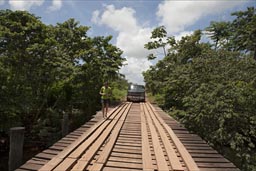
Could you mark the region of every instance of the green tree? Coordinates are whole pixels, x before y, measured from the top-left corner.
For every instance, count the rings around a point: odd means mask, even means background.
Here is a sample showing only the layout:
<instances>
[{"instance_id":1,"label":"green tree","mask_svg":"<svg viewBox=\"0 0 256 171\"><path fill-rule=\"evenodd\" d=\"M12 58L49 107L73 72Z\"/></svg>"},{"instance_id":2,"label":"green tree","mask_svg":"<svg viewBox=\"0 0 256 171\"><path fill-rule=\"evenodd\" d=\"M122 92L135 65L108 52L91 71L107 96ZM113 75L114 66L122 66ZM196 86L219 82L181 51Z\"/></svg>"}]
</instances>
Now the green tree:
<instances>
[{"instance_id":1,"label":"green tree","mask_svg":"<svg viewBox=\"0 0 256 171\"><path fill-rule=\"evenodd\" d=\"M256 61L256 9L253 7L249 7L248 6L247 11L240 11L232 13L232 15L236 17L231 24L232 24L232 32L233 32L232 36L232 40L233 46L235 50L246 51L252 52L254 54L254 58Z\"/></svg>"},{"instance_id":2,"label":"green tree","mask_svg":"<svg viewBox=\"0 0 256 171\"><path fill-rule=\"evenodd\" d=\"M150 38L154 40L152 41L147 43L143 46L147 49L150 50L161 48L163 49L164 56L166 56L167 55L166 50L166 45L169 44L173 44L175 43L175 39L174 41L173 37L167 37L167 33L164 26L160 26L156 28L151 32L151 36ZM148 60L152 60L156 58L157 57L153 54L149 54L148 56Z\"/></svg>"},{"instance_id":3,"label":"green tree","mask_svg":"<svg viewBox=\"0 0 256 171\"><path fill-rule=\"evenodd\" d=\"M230 40L231 32L230 27L231 29L230 22L223 22L225 21L219 22L213 22L215 21L211 22L210 26L205 29L207 31L206 35L207 33L214 42L215 42L214 49L216 50L221 47L223 47L227 44L228 44Z\"/></svg>"},{"instance_id":4,"label":"green tree","mask_svg":"<svg viewBox=\"0 0 256 171\"><path fill-rule=\"evenodd\" d=\"M56 50L56 41L51 36L51 30L46 26L36 17L28 12L20 11L13 12L9 10L5 10L0 12L1 21L0 24L1 43L0 52L2 67L8 73L6 85L5 85L8 98L7 100L1 104L6 104L10 110L15 111L15 116L26 125L29 131L31 126L38 118L47 102L47 96L49 89L57 78L56 75L57 72L55 68L57 63L59 62L58 54Z\"/></svg>"},{"instance_id":5,"label":"green tree","mask_svg":"<svg viewBox=\"0 0 256 171\"><path fill-rule=\"evenodd\" d=\"M211 33L211 37L214 41L214 44L206 43L201 42L201 31L195 31L192 35L183 37L181 40L170 43L167 56L160 60L153 66L143 73L148 93L153 94L158 103L173 116L185 125L190 130L194 131L211 144L221 153L224 153L226 156L243 170L256 170L255 161L256 157L255 153L256 133L255 111L256 97L255 62L247 52L253 52L253 33L254 27L252 27L254 14L247 16L248 11L238 13L242 16L239 16L229 23L231 24L212 22L208 28ZM245 27L234 27L234 23L239 23ZM216 47L214 50L210 47Z\"/></svg>"},{"instance_id":6,"label":"green tree","mask_svg":"<svg viewBox=\"0 0 256 171\"><path fill-rule=\"evenodd\" d=\"M80 126L87 119L95 113L100 104L99 90L104 80L115 81L121 78L118 72L125 59L121 57L122 51L110 43L112 36L92 38L86 35L89 27L80 25L75 19L70 19L62 23L57 23L56 26L43 24L37 17L25 11L0 10L0 14L0 69L1 73L0 92L0 120L1 130L20 125L25 126L28 134L34 139L47 139L49 144L55 141L60 131L60 119L62 116L62 112L68 112L70 116L73 128Z\"/></svg>"}]
</instances>

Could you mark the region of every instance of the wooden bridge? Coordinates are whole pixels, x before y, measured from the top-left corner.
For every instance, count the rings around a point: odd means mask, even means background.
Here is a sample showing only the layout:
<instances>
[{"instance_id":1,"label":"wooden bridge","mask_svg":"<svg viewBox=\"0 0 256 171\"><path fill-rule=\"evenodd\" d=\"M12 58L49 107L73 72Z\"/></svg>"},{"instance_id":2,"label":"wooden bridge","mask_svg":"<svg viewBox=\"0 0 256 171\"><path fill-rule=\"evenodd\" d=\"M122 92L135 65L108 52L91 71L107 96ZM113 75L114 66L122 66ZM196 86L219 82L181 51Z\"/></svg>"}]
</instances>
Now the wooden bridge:
<instances>
[{"instance_id":1,"label":"wooden bridge","mask_svg":"<svg viewBox=\"0 0 256 171\"><path fill-rule=\"evenodd\" d=\"M92 171L96 170L111 171L135 171L139 170L152 171L207 171L238 171L239 169L212 148L203 140L199 136L190 133L176 121L156 106L149 103L130 103L126 102L112 109L109 113L107 119L103 119L101 112L98 112L93 119L78 129L72 132L47 149L38 154L21 166L15 171L32 171L36 170L45 171L71 171L89 170Z\"/></svg>"}]
</instances>

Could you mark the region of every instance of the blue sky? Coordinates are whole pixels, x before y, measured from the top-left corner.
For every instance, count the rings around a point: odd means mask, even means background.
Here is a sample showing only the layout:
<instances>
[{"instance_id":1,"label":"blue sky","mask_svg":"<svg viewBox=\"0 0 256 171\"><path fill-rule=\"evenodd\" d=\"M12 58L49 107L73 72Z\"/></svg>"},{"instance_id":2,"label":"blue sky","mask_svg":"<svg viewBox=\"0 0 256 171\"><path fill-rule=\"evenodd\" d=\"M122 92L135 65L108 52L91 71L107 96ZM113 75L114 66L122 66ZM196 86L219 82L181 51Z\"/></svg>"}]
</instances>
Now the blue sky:
<instances>
[{"instance_id":1,"label":"blue sky","mask_svg":"<svg viewBox=\"0 0 256 171\"><path fill-rule=\"evenodd\" d=\"M184 35L190 34L197 29L203 29L209 25L211 21L226 21L231 19L230 13L243 10L250 6L256 6L256 0L226 0L208 0L202 1L196 0L192 1L178 0L180 1L165 0L107 0L103 1L99 0L0 0L0 9L22 10L26 10L41 18L41 21L46 24L52 24L61 23L71 18L75 18L81 25L90 26L91 28L88 33L91 36L102 36L113 35L112 43L124 51L123 55L127 60L126 65L119 71L127 77L128 81L136 83L143 84L142 72L148 69L152 62L147 60L147 56L150 52L143 48L145 43L150 41L151 32L156 26L164 25L169 35L174 35L177 39Z\"/></svg>"}]
</instances>

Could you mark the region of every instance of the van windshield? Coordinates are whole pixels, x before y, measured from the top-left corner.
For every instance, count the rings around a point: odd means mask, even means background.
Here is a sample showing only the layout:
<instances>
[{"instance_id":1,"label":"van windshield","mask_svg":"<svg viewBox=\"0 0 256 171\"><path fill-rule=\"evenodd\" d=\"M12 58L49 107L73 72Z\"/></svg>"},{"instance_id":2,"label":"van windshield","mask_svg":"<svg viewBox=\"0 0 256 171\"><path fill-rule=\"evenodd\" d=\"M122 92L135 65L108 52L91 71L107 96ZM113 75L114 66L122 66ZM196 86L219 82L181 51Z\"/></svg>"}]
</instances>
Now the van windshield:
<instances>
[{"instance_id":1,"label":"van windshield","mask_svg":"<svg viewBox=\"0 0 256 171\"><path fill-rule=\"evenodd\" d=\"M132 84L131 86L130 84L128 91L133 92L144 92L145 90L144 86L142 85L136 85Z\"/></svg>"}]
</instances>

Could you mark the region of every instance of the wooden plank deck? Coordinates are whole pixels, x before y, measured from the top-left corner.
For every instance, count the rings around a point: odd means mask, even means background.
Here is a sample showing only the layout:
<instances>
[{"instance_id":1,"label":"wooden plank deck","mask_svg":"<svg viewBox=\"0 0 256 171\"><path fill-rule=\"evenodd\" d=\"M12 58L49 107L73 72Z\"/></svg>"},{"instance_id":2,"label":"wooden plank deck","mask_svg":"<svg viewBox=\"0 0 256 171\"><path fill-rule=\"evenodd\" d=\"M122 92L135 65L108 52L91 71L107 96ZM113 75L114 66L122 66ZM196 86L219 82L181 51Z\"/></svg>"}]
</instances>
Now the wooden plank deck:
<instances>
[{"instance_id":1,"label":"wooden plank deck","mask_svg":"<svg viewBox=\"0 0 256 171\"><path fill-rule=\"evenodd\" d=\"M237 171L241 170L239 169L232 163L221 155L215 150L211 147L200 137L198 135L189 133L183 126L174 119L167 114L161 109L157 106L153 105L155 110L161 117L165 122L173 131L175 134L180 140L184 146L189 152L201 171Z\"/></svg>"},{"instance_id":2,"label":"wooden plank deck","mask_svg":"<svg viewBox=\"0 0 256 171\"><path fill-rule=\"evenodd\" d=\"M190 133L176 121L158 107L149 103L124 103L110 111L108 119L104 120L100 111L98 112L93 119L76 130L72 132L57 142L47 149L36 155L20 167L17 171L33 171L37 170L44 171L57 170L55 171L74 170L106 170L113 171L144 170L151 171L156 170L203 171L239 171L232 163L219 154L197 135Z\"/></svg>"}]
</instances>

